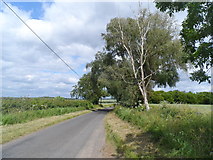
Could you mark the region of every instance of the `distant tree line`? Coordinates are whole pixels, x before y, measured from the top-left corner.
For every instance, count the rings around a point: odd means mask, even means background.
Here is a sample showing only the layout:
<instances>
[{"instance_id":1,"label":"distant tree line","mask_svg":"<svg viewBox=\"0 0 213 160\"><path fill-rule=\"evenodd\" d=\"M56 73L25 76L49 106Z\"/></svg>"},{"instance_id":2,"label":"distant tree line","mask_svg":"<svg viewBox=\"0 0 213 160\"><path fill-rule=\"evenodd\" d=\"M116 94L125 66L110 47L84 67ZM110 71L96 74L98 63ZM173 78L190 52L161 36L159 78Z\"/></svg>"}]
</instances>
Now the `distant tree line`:
<instances>
[{"instance_id":1,"label":"distant tree line","mask_svg":"<svg viewBox=\"0 0 213 160\"><path fill-rule=\"evenodd\" d=\"M213 96L212 92L200 92L196 93L188 92L183 92L176 90L174 91L170 91L166 92L162 91L151 91L149 95L149 102L152 103L157 104L161 102L162 101L166 101L170 103L174 103L191 104L212 104Z\"/></svg>"}]
</instances>

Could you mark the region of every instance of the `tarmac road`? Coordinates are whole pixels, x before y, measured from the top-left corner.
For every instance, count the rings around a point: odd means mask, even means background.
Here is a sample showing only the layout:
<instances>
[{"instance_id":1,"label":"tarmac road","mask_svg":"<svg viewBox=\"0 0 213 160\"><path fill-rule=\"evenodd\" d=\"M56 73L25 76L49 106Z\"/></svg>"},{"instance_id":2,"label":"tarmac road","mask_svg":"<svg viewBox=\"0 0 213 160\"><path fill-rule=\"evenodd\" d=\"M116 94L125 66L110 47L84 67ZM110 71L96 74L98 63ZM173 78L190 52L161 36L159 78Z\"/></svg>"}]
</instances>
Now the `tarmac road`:
<instances>
[{"instance_id":1,"label":"tarmac road","mask_svg":"<svg viewBox=\"0 0 213 160\"><path fill-rule=\"evenodd\" d=\"M39 131L2 145L2 157L5 158L103 158L101 151L105 143L105 135L104 124L103 120L108 111L112 110L112 108L107 108L83 115L74 118L49 127Z\"/></svg>"}]
</instances>

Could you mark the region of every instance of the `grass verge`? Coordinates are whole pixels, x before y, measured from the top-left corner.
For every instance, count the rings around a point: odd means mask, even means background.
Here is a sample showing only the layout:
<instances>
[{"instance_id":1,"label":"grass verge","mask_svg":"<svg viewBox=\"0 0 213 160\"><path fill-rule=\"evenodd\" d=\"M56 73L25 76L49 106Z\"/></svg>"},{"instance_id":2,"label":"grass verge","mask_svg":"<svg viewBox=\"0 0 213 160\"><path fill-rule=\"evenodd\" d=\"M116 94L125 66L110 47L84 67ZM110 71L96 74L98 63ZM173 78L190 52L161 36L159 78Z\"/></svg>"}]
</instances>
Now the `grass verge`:
<instances>
[{"instance_id":1,"label":"grass verge","mask_svg":"<svg viewBox=\"0 0 213 160\"><path fill-rule=\"evenodd\" d=\"M151 140L149 134L143 132L138 128L133 126L117 117L114 113L108 113L105 119L105 124L107 139L112 145L116 147L117 156L116 154L115 157L118 158L150 158L155 157L156 153L157 154L158 150L155 145Z\"/></svg>"},{"instance_id":2,"label":"grass verge","mask_svg":"<svg viewBox=\"0 0 213 160\"><path fill-rule=\"evenodd\" d=\"M203 114L195 111L189 107L171 106L164 104L160 104L163 106L159 106L153 107L149 112L143 111L142 112L143 108L131 109L122 107L118 107L115 111L116 115L120 118L138 127L146 133L151 135L152 141L158 144L159 152L158 156L162 157L173 158L210 158L212 155L211 149L212 145L212 138L211 117L211 113L207 114Z\"/></svg>"},{"instance_id":3,"label":"grass verge","mask_svg":"<svg viewBox=\"0 0 213 160\"><path fill-rule=\"evenodd\" d=\"M18 138L18 137L26 135L39 130L46 127L63 121L69 119L73 118L77 116L91 112L92 111L86 110L82 111L73 112L68 114L66 114L57 116L53 116L44 118L37 119L29 122L17 124L2 126L0 126L0 133L2 133L2 139L0 139L0 144L3 144L10 141Z\"/></svg>"}]
</instances>

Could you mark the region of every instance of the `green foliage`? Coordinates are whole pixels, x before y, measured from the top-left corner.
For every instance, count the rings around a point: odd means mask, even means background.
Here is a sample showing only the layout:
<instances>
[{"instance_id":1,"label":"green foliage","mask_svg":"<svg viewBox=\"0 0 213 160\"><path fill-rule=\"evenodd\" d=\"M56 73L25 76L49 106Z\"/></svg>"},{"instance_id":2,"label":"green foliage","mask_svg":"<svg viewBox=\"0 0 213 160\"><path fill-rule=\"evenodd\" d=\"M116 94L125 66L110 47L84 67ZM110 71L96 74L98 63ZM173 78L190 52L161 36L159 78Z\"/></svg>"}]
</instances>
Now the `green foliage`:
<instances>
[{"instance_id":1,"label":"green foliage","mask_svg":"<svg viewBox=\"0 0 213 160\"><path fill-rule=\"evenodd\" d=\"M154 141L159 144L159 148L163 156L164 157L168 157L173 158L171 157L199 158L211 158L211 135L212 131L211 124L211 114L199 114L195 112L188 107L181 106L177 107L171 107L164 103L157 107L152 108L149 112L143 112L136 109L123 108L123 107L116 108L115 112L120 118L129 122L141 128L142 130L152 134L152 137Z\"/></svg>"},{"instance_id":2,"label":"green foliage","mask_svg":"<svg viewBox=\"0 0 213 160\"><path fill-rule=\"evenodd\" d=\"M212 104L213 95L212 92L200 92L196 93L188 92L183 92L175 90L176 91L163 92L165 91L151 91L149 94L149 99L150 103L157 104L158 104L162 101L166 101L170 103L190 104Z\"/></svg>"},{"instance_id":3,"label":"green foliage","mask_svg":"<svg viewBox=\"0 0 213 160\"><path fill-rule=\"evenodd\" d=\"M199 69L201 70L195 71L192 73L190 74L193 75L189 78L193 81L198 81L200 85L201 82L209 81L210 84L210 80L211 76L206 75L206 73L203 69Z\"/></svg>"},{"instance_id":4,"label":"green foliage","mask_svg":"<svg viewBox=\"0 0 213 160\"><path fill-rule=\"evenodd\" d=\"M87 67L91 67L91 72L88 73L83 75L83 77L79 80L77 85L75 85L73 90L71 92L71 96L77 98L82 97L87 100L88 100L94 104L98 104L99 99L108 95L106 91L104 89L104 85L99 81L99 77L103 69L103 62L109 57L106 57L106 59L103 59L103 57L102 53L98 52L100 53L96 54L95 61L91 62L92 63L87 64Z\"/></svg>"},{"instance_id":5,"label":"green foliage","mask_svg":"<svg viewBox=\"0 0 213 160\"><path fill-rule=\"evenodd\" d=\"M212 36L213 10L213 6L212 2L199 2L201 3L193 2L180 2L176 1L172 2L156 2L156 7L162 11L167 12L170 16L176 12L187 10L188 14L186 19L182 22L182 29L180 34L182 41L183 46L184 44L185 51L187 54L184 61L190 61L198 70L191 74L192 75L191 79L194 81L198 81L199 83L207 81L210 83L211 75L210 77L205 69L210 69L213 64L213 40Z\"/></svg>"},{"instance_id":6,"label":"green foliage","mask_svg":"<svg viewBox=\"0 0 213 160\"><path fill-rule=\"evenodd\" d=\"M179 79L177 71L177 68L184 68L181 57L184 53L182 51L182 47L179 41L176 36L176 30L173 26L173 20L164 14L157 13L150 13L145 10L141 10L138 19L128 18L113 18L107 26L107 32L102 36L106 42L106 49L108 53L121 58L121 60L117 62L122 63L123 61L128 64L124 67L129 67L131 75L127 74L128 77L126 77L125 72L119 72L123 77L127 79L131 76L132 80L131 82L135 83L141 80L141 76L140 73L143 66L143 70L145 77L149 75L151 76L151 80L153 81L155 85L162 86L174 86ZM142 42L141 38L142 34L139 28L138 23L142 29L142 30L146 30L147 25L149 24L149 29L144 42ZM133 70L131 66L134 64L138 73L138 78L133 77ZM130 61L131 59L124 46L123 43L127 46L127 48L131 51L134 63ZM145 61L142 67L140 61L142 57ZM139 49L141 47L141 43L143 43L143 51ZM121 28L122 30L124 39L122 39ZM146 55L144 58L142 52ZM145 81L147 82L147 77Z\"/></svg>"},{"instance_id":7,"label":"green foliage","mask_svg":"<svg viewBox=\"0 0 213 160\"><path fill-rule=\"evenodd\" d=\"M199 92L201 93L197 93L197 98L198 104L212 104L213 102L213 93L211 92Z\"/></svg>"},{"instance_id":8,"label":"green foliage","mask_svg":"<svg viewBox=\"0 0 213 160\"><path fill-rule=\"evenodd\" d=\"M163 93L165 92L161 91L153 91L151 92L150 93L149 98L149 102L155 104L159 104L162 100L163 102L164 98L162 94Z\"/></svg>"},{"instance_id":9,"label":"green foliage","mask_svg":"<svg viewBox=\"0 0 213 160\"><path fill-rule=\"evenodd\" d=\"M181 56L185 53L182 52L182 47L176 35L176 30L173 25L173 20L166 15L158 12L154 13L151 13L146 9L138 11L138 18L114 18L107 24L106 33L102 34L102 36L105 41L105 47L102 52L98 52L95 57L95 60L87 65L91 70L91 71L83 76L71 92L71 95L84 98L94 103L97 103L99 98L108 94L110 95L123 105L128 106L138 106L140 101L144 101L144 102L148 108L147 95L147 91L151 90L155 85L162 86L174 86L179 79L177 71L177 68L185 68L185 66L182 62Z\"/></svg>"}]
</instances>

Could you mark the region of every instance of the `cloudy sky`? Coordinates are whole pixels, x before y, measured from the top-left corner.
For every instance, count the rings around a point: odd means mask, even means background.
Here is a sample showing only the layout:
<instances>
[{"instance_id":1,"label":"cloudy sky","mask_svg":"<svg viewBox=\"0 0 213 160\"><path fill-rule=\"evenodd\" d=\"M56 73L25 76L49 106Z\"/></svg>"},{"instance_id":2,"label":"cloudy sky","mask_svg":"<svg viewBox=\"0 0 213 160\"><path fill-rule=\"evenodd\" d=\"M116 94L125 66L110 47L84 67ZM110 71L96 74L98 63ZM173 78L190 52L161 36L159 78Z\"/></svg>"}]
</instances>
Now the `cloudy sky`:
<instances>
[{"instance_id":1,"label":"cloudy sky","mask_svg":"<svg viewBox=\"0 0 213 160\"><path fill-rule=\"evenodd\" d=\"M138 2L83 2L61 2L53 1L39 3L37 2L9 2L5 0L16 13L56 52L81 76L86 72L85 65L93 60L96 53L104 47L104 42L101 37L101 33L105 32L106 26L113 17L124 17L133 16L133 11L137 9ZM1 39L2 43L1 48L1 56L2 96L18 97L23 96L37 97L38 96L57 96L70 97L69 93L73 86L78 81L79 77L68 68L63 62L50 52L50 50L23 24L2 2L0 12L0 23ZM180 80L175 88L155 88L155 90L176 90L197 92L204 91L211 91L209 83L203 83L199 85L197 82L190 82L188 73L180 71ZM156 10L152 2L143 2L142 6L153 11ZM178 26L185 17L187 13L183 12L176 15Z\"/></svg>"}]
</instances>

